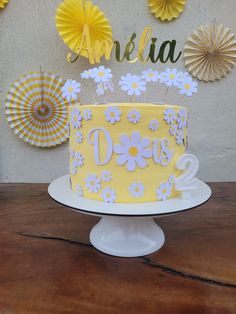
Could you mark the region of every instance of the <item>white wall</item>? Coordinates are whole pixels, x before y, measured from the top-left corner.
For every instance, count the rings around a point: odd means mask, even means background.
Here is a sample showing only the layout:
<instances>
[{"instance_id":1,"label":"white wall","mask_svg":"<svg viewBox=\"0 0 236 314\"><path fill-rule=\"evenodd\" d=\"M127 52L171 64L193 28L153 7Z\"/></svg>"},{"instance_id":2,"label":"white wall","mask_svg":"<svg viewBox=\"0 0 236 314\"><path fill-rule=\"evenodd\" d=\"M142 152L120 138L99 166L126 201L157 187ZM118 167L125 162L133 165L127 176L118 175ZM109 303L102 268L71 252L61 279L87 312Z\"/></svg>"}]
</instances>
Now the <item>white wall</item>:
<instances>
[{"instance_id":1,"label":"white wall","mask_svg":"<svg viewBox=\"0 0 236 314\"><path fill-rule=\"evenodd\" d=\"M55 11L61 0L11 0L6 8L0 12L0 68L1 82L0 101L1 105L0 128L0 178L2 182L48 182L59 176L67 173L67 154L68 142L55 148L42 149L31 146L21 141L8 126L4 114L4 98L11 84L21 75L33 70L39 70L40 66L43 70L56 73L65 78L79 79L79 73L90 65L85 60L81 60L75 64L68 64L64 55L69 51L59 37L55 28ZM226 78L214 83L199 83L199 93L194 97L189 99L179 95L174 89L168 92L166 101L172 104L184 104L190 108L191 119L189 128L190 150L199 157L201 164L199 177L206 181L223 181L236 179L236 168L235 164L236 154L236 96L236 67ZM153 35L158 37L160 42L169 39L177 39L178 49L182 49L186 38L201 24L212 22L215 18L217 23L223 23L236 32L236 0L188 0L185 11L178 19L170 23L162 23L156 20L149 11L146 0L94 0L95 4L99 5L109 19L113 28L114 38L125 44L130 36L135 31L139 37L145 25L153 26ZM130 65L126 63L118 64L113 58L107 64L111 67L117 78L128 70L136 74L146 67L152 67L158 70L162 70L168 65L158 64L140 64ZM157 101L164 100L160 89L149 95L148 99ZM175 66L179 69L185 68L181 59ZM84 94L91 94L88 87Z\"/></svg>"}]
</instances>

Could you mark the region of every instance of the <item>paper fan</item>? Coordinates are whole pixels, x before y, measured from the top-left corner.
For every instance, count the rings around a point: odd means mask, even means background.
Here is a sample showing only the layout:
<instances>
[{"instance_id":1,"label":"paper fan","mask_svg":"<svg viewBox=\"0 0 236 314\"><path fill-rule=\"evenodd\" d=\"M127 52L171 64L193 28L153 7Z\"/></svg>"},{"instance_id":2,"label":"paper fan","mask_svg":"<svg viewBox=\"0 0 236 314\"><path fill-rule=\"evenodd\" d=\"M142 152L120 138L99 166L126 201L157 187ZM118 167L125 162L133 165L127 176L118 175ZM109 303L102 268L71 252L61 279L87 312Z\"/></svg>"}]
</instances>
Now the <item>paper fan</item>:
<instances>
[{"instance_id":1,"label":"paper fan","mask_svg":"<svg viewBox=\"0 0 236 314\"><path fill-rule=\"evenodd\" d=\"M2 9L6 6L4 5L8 3L8 0L0 0L0 9Z\"/></svg>"},{"instance_id":2,"label":"paper fan","mask_svg":"<svg viewBox=\"0 0 236 314\"><path fill-rule=\"evenodd\" d=\"M68 138L67 115L68 101L61 96L61 89L64 84L63 79L53 74L42 72L33 72L19 78L11 87L7 95L5 103L5 112L7 120L10 126L21 139L29 144L41 147L48 147L57 145L63 142Z\"/></svg>"},{"instance_id":3,"label":"paper fan","mask_svg":"<svg viewBox=\"0 0 236 314\"><path fill-rule=\"evenodd\" d=\"M182 11L184 10L184 5L185 7L186 0L148 0L148 6L150 7L150 11L154 14L156 18L160 18L162 21L166 20L170 21L174 18L177 18Z\"/></svg>"},{"instance_id":4,"label":"paper fan","mask_svg":"<svg viewBox=\"0 0 236 314\"><path fill-rule=\"evenodd\" d=\"M83 40L83 36L84 28L87 27L88 29L91 46L91 48L95 48L95 42L101 42L105 40L112 44L112 30L110 25L104 14L97 6L93 5L90 1L80 0L64 0L64 2L60 4L57 10L56 19L56 26L59 33L65 44L72 50L76 53L79 53L84 57L88 58L87 46L86 41ZM103 47L100 51L100 58L105 54L105 48ZM80 47L82 48L80 52Z\"/></svg>"},{"instance_id":5,"label":"paper fan","mask_svg":"<svg viewBox=\"0 0 236 314\"><path fill-rule=\"evenodd\" d=\"M228 72L231 71L236 60L236 45L235 36L230 30L223 25L217 25L214 24L202 26L194 32L192 36L188 39L184 49L184 56L185 64L188 70L192 75L200 80L205 81L213 81L221 78L227 75Z\"/></svg>"}]
</instances>

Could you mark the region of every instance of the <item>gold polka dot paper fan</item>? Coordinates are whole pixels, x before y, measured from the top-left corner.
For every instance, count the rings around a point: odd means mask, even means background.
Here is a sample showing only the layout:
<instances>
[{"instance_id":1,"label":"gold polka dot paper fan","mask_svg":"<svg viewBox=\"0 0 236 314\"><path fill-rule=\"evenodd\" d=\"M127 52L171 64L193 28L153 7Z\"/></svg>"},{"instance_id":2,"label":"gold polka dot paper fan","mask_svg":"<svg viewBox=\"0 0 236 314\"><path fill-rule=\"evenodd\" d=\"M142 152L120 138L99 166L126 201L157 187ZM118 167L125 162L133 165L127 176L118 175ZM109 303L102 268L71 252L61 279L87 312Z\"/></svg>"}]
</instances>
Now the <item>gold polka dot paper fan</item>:
<instances>
[{"instance_id":1,"label":"gold polka dot paper fan","mask_svg":"<svg viewBox=\"0 0 236 314\"><path fill-rule=\"evenodd\" d=\"M177 18L184 9L186 1L187 0L148 0L148 5L150 9L150 10L155 16L155 17L160 19L163 21L168 20L166 21L171 21L172 19Z\"/></svg>"},{"instance_id":2,"label":"gold polka dot paper fan","mask_svg":"<svg viewBox=\"0 0 236 314\"><path fill-rule=\"evenodd\" d=\"M218 80L227 75L227 73L231 71L236 61L236 46L235 35L227 28L222 24L218 25L213 24L202 26L194 32L192 36L188 39L184 48L184 59L186 68L192 75L200 80L207 82L210 81Z\"/></svg>"},{"instance_id":3,"label":"gold polka dot paper fan","mask_svg":"<svg viewBox=\"0 0 236 314\"><path fill-rule=\"evenodd\" d=\"M0 9L3 9L8 2L8 0L0 0Z\"/></svg>"},{"instance_id":4,"label":"gold polka dot paper fan","mask_svg":"<svg viewBox=\"0 0 236 314\"><path fill-rule=\"evenodd\" d=\"M112 29L107 19L104 14L97 6L93 5L90 1L84 0L64 0L59 6L57 10L56 17L56 26L59 34L65 43L70 49L76 53L80 53L84 57L88 58L87 44L83 37L84 28L87 27L90 39L91 44L91 48L95 48L95 42L101 42L105 40L112 44ZM100 52L100 58L105 54L105 49L102 45Z\"/></svg>"},{"instance_id":5,"label":"gold polka dot paper fan","mask_svg":"<svg viewBox=\"0 0 236 314\"><path fill-rule=\"evenodd\" d=\"M5 110L6 118L10 126L19 137L24 141L32 145L40 147L48 147L57 145L67 140L68 136L68 126L67 111L69 103L66 99L62 98L61 89L64 84L64 80L58 76L49 73L41 72L33 72L19 78L11 87L6 97L5 104Z\"/></svg>"}]
</instances>

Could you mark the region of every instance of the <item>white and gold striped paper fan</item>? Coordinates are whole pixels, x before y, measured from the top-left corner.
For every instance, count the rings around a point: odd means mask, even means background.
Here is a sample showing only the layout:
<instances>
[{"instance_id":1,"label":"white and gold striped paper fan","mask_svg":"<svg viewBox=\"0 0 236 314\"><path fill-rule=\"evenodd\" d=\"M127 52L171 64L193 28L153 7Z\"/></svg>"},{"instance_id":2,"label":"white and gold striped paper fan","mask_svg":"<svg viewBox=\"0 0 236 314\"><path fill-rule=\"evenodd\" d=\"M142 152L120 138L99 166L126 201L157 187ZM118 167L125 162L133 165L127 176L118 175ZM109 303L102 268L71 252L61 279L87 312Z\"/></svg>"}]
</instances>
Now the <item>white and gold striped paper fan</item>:
<instances>
[{"instance_id":1,"label":"white and gold striped paper fan","mask_svg":"<svg viewBox=\"0 0 236 314\"><path fill-rule=\"evenodd\" d=\"M44 72L33 72L19 78L11 87L7 95L5 103L5 112L7 120L10 126L19 137L24 141L32 145L40 147L46 147L55 146L67 140L68 136L68 125L67 110L70 103L62 97L61 90L64 84L64 80L60 77L56 75Z\"/></svg>"}]
</instances>

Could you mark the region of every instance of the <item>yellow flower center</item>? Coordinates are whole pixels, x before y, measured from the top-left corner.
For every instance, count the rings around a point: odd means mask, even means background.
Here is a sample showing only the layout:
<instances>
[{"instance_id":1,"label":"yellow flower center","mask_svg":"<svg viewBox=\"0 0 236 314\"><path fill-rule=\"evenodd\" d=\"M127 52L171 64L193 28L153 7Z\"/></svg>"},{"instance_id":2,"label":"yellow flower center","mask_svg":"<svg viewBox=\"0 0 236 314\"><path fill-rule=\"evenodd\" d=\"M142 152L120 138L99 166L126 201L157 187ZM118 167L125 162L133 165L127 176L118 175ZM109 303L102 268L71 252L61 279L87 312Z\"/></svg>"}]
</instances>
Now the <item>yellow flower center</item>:
<instances>
[{"instance_id":1,"label":"yellow flower center","mask_svg":"<svg viewBox=\"0 0 236 314\"><path fill-rule=\"evenodd\" d=\"M115 113L113 112L111 112L110 115L110 117L114 118L115 117Z\"/></svg>"},{"instance_id":2,"label":"yellow flower center","mask_svg":"<svg viewBox=\"0 0 236 314\"><path fill-rule=\"evenodd\" d=\"M168 191L165 189L164 189L162 190L162 194L164 194Z\"/></svg>"},{"instance_id":3,"label":"yellow flower center","mask_svg":"<svg viewBox=\"0 0 236 314\"><path fill-rule=\"evenodd\" d=\"M153 73L149 73L148 75L149 77L153 77L155 75Z\"/></svg>"},{"instance_id":4,"label":"yellow flower center","mask_svg":"<svg viewBox=\"0 0 236 314\"><path fill-rule=\"evenodd\" d=\"M139 188L137 186L135 189L135 192L139 192Z\"/></svg>"},{"instance_id":5,"label":"yellow flower center","mask_svg":"<svg viewBox=\"0 0 236 314\"><path fill-rule=\"evenodd\" d=\"M73 93L74 89L74 88L70 86L68 89L69 94L70 93Z\"/></svg>"},{"instance_id":6,"label":"yellow flower center","mask_svg":"<svg viewBox=\"0 0 236 314\"><path fill-rule=\"evenodd\" d=\"M175 77L175 75L174 74L170 74L169 78L172 79L176 78Z\"/></svg>"},{"instance_id":7,"label":"yellow flower center","mask_svg":"<svg viewBox=\"0 0 236 314\"><path fill-rule=\"evenodd\" d=\"M135 146L131 146L133 147L130 147L128 153L129 151L129 155L133 157L137 156L138 152L138 150Z\"/></svg>"},{"instance_id":8,"label":"yellow flower center","mask_svg":"<svg viewBox=\"0 0 236 314\"><path fill-rule=\"evenodd\" d=\"M100 72L98 72L98 76L101 77L102 77L106 74L102 71Z\"/></svg>"},{"instance_id":9,"label":"yellow flower center","mask_svg":"<svg viewBox=\"0 0 236 314\"><path fill-rule=\"evenodd\" d=\"M93 186L95 185L94 181L91 181L90 185L91 183L91 186Z\"/></svg>"},{"instance_id":10,"label":"yellow flower center","mask_svg":"<svg viewBox=\"0 0 236 314\"><path fill-rule=\"evenodd\" d=\"M138 85L137 83L132 83L132 85L131 85L133 89L135 89L139 86Z\"/></svg>"},{"instance_id":11,"label":"yellow flower center","mask_svg":"<svg viewBox=\"0 0 236 314\"><path fill-rule=\"evenodd\" d=\"M108 193L106 194L107 198L110 198L112 196L110 195L112 194Z\"/></svg>"},{"instance_id":12,"label":"yellow flower center","mask_svg":"<svg viewBox=\"0 0 236 314\"><path fill-rule=\"evenodd\" d=\"M190 88L190 84L186 84L184 85L185 89L189 90Z\"/></svg>"}]
</instances>

